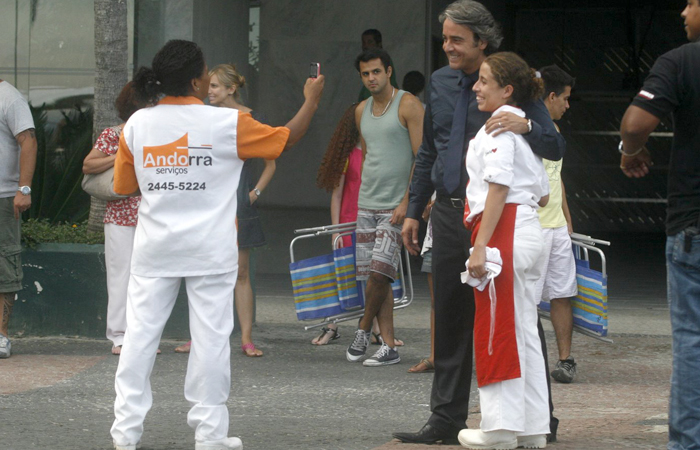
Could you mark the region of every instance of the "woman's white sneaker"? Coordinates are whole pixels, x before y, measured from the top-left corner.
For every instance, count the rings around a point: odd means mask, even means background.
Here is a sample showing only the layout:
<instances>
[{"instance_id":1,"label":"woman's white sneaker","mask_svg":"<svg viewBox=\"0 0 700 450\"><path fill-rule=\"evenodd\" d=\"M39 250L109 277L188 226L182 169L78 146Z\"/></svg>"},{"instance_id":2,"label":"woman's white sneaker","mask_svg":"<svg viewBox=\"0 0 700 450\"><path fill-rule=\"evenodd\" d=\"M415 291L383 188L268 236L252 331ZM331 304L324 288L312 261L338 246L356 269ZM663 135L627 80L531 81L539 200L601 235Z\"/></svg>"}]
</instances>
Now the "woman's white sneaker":
<instances>
[{"instance_id":1,"label":"woman's white sneaker","mask_svg":"<svg viewBox=\"0 0 700 450\"><path fill-rule=\"evenodd\" d=\"M458 439L461 445L466 448L484 450L511 450L518 448L518 440L515 432L504 430L499 430L487 432L483 432L479 429L464 429L459 432Z\"/></svg>"},{"instance_id":2,"label":"woman's white sneaker","mask_svg":"<svg viewBox=\"0 0 700 450\"><path fill-rule=\"evenodd\" d=\"M528 436L517 436L518 448L535 449L541 449L546 448L547 442L546 435L532 435Z\"/></svg>"},{"instance_id":3,"label":"woman's white sneaker","mask_svg":"<svg viewBox=\"0 0 700 450\"><path fill-rule=\"evenodd\" d=\"M239 438L235 437L229 437L224 439L215 441L211 441L197 442L195 445L195 450L243 450L242 442Z\"/></svg>"}]
</instances>

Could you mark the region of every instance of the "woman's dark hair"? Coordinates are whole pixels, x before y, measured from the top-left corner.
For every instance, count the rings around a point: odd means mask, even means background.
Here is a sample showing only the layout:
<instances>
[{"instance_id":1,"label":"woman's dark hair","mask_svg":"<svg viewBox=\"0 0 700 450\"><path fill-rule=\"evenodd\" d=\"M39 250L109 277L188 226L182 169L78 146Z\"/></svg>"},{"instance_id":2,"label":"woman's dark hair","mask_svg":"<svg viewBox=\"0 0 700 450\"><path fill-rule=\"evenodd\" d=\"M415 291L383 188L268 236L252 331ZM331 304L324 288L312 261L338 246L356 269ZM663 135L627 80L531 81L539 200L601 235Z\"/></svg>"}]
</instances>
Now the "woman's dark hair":
<instances>
[{"instance_id":1,"label":"woman's dark hair","mask_svg":"<svg viewBox=\"0 0 700 450\"><path fill-rule=\"evenodd\" d=\"M346 110L338 124L332 136L320 167L318 171L316 183L319 188L324 189L330 192L338 186L344 167L351 152L359 140L359 132L356 126L355 119L355 111L358 105L356 102Z\"/></svg>"},{"instance_id":2,"label":"woman's dark hair","mask_svg":"<svg viewBox=\"0 0 700 450\"><path fill-rule=\"evenodd\" d=\"M535 99L541 96L544 88L544 84L541 78L537 78L535 70L530 68L526 62L519 56L512 52L498 52L487 57L484 61L488 65L495 80L502 87L509 85L513 86L512 103L519 106Z\"/></svg>"},{"instance_id":3,"label":"woman's dark hair","mask_svg":"<svg viewBox=\"0 0 700 450\"><path fill-rule=\"evenodd\" d=\"M140 67L134 78L134 83L137 94L141 99L157 98L161 94L176 96L186 96L189 92L191 80L199 77L204 73L206 66L203 53L200 47L193 42L184 40L169 40L156 54L152 62L152 68Z\"/></svg>"},{"instance_id":4,"label":"woman's dark hair","mask_svg":"<svg viewBox=\"0 0 700 450\"><path fill-rule=\"evenodd\" d=\"M128 120L133 113L142 108L155 103L156 99L154 98L144 101L137 96L136 93L133 81L129 81L122 89L115 102L115 107L121 120L125 122Z\"/></svg>"}]
</instances>

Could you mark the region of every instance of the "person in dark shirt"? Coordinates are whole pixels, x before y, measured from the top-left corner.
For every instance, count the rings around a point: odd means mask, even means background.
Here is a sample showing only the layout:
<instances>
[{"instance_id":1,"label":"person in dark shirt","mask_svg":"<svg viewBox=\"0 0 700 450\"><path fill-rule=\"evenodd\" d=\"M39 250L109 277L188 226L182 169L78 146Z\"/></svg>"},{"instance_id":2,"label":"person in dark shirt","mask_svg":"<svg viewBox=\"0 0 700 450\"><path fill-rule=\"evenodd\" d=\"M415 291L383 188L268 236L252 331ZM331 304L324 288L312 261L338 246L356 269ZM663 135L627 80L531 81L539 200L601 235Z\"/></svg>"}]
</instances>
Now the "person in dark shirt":
<instances>
[{"instance_id":1,"label":"person in dark shirt","mask_svg":"<svg viewBox=\"0 0 700 450\"><path fill-rule=\"evenodd\" d=\"M668 281L668 293L673 339L673 363L669 409L669 450L700 449L700 165L700 51L700 0L689 0L682 14L689 43L668 52L657 59L642 87L626 111L621 124L621 169L627 177L638 178L647 175L652 164L651 156L645 145L650 134L665 116L672 114L674 135L669 166L666 230L667 238L666 252Z\"/></svg>"},{"instance_id":2,"label":"person in dark shirt","mask_svg":"<svg viewBox=\"0 0 700 450\"><path fill-rule=\"evenodd\" d=\"M507 131L524 135L535 153L550 160L562 159L565 146L564 139L558 134L543 102L539 100L523 105L525 119L510 113L500 114L489 118L489 113L479 111L472 87L478 78L480 65L487 55L496 51L502 40L500 28L490 13L481 3L471 0L461 0L451 4L439 17L443 27L443 47L450 65L433 72L426 96L423 142L418 152L410 188L409 205L402 233L404 244L413 255L420 251L418 239L419 219L433 192L437 190L437 200L432 210L433 232L433 270L435 305L435 372L431 396L431 416L425 426L417 433L394 433L394 437L404 442L458 444L457 435L464 426L467 416L472 373L472 358L474 307L473 289L461 283L460 274L469 255L470 233L463 227L465 188L468 181L464 162L468 143L485 123L487 132L495 135Z\"/></svg>"}]
</instances>

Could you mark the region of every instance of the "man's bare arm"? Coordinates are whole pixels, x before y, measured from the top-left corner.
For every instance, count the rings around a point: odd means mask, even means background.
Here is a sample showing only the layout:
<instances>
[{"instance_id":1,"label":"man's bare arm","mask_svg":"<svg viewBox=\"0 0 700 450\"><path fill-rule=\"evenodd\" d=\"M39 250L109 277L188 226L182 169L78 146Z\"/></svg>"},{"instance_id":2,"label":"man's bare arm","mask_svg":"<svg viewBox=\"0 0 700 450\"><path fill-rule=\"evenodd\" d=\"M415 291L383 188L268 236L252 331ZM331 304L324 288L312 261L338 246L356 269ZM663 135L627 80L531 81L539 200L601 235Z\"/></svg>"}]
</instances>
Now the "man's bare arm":
<instances>
[{"instance_id":1,"label":"man's bare arm","mask_svg":"<svg viewBox=\"0 0 700 450\"><path fill-rule=\"evenodd\" d=\"M285 150L287 150L299 141L305 134L318 107L323 91L325 80L324 76L321 75L316 79L308 78L304 87L304 92L305 102L294 117L285 125L290 131Z\"/></svg>"},{"instance_id":2,"label":"man's bare arm","mask_svg":"<svg viewBox=\"0 0 700 450\"><path fill-rule=\"evenodd\" d=\"M37 150L37 144L35 130L33 127L18 134L15 138L20 147L20 163L19 186L31 186L33 176L36 164ZM21 213L29 209L31 205L31 195L24 195L17 191L14 200L14 214L17 219L20 217Z\"/></svg>"},{"instance_id":3,"label":"man's bare arm","mask_svg":"<svg viewBox=\"0 0 700 450\"><path fill-rule=\"evenodd\" d=\"M621 160L620 167L625 175L632 178L639 178L645 176L649 171L649 167L653 164L650 153L644 147L652 131L658 126L660 119L646 110L634 105L630 105L624 115L621 124L620 132L623 145L623 155L621 155ZM631 155L626 157L625 153Z\"/></svg>"}]
</instances>

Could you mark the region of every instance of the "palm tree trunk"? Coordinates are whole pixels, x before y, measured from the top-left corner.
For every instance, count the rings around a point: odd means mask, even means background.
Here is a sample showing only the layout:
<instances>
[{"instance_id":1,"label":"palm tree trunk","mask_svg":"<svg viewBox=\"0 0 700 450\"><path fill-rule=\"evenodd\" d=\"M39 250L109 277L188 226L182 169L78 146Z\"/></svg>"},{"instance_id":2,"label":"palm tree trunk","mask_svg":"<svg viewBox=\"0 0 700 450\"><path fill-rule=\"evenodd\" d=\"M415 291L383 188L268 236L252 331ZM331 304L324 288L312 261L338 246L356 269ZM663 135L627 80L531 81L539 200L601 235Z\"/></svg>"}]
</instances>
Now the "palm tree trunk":
<instances>
[{"instance_id":1,"label":"palm tree trunk","mask_svg":"<svg viewBox=\"0 0 700 450\"><path fill-rule=\"evenodd\" d=\"M127 4L126 0L94 0L95 54L96 66L95 85L93 142L105 128L121 123L114 108L114 101L128 79L127 66L128 61ZM103 221L106 203L92 197L87 230L99 232L103 230Z\"/></svg>"}]
</instances>

